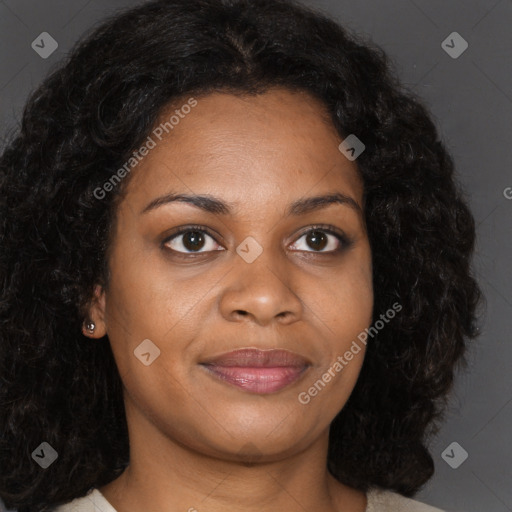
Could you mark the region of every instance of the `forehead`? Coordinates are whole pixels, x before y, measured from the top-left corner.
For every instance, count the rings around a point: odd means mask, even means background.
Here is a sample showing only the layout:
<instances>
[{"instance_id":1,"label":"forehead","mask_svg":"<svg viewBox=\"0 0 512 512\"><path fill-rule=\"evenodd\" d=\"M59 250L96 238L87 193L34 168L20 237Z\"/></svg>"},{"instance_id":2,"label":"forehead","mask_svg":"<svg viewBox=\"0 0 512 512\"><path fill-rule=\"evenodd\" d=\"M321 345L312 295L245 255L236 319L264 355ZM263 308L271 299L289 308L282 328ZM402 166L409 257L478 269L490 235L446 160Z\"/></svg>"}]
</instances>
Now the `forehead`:
<instances>
[{"instance_id":1,"label":"forehead","mask_svg":"<svg viewBox=\"0 0 512 512\"><path fill-rule=\"evenodd\" d=\"M300 197L312 191L319 192L334 190L351 195L360 203L363 188L356 164L350 161L339 151L338 147L343 138L336 131L323 104L308 93L289 91L285 89L274 89L255 96L241 96L219 92L195 98L195 106L187 108L192 102L186 97L163 110L150 135L154 146L137 166L126 191L132 203L138 206L169 190L185 193L210 194L223 197L232 204L246 203L247 198L266 198L270 201L282 201L289 197Z\"/></svg>"}]
</instances>

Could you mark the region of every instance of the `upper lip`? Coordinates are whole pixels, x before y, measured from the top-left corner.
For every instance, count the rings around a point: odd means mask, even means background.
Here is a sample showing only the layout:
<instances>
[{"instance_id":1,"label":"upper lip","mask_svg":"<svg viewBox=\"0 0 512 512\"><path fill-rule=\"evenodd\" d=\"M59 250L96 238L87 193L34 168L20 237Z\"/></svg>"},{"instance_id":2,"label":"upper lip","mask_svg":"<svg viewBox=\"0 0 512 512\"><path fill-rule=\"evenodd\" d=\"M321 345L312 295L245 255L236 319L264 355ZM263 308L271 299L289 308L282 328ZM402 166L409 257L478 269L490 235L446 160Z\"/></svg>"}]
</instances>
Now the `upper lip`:
<instances>
[{"instance_id":1,"label":"upper lip","mask_svg":"<svg viewBox=\"0 0 512 512\"><path fill-rule=\"evenodd\" d=\"M254 348L244 348L224 353L201 362L201 364L206 365L242 367L303 367L311 365L310 361L297 353L281 349L276 349L262 350Z\"/></svg>"}]
</instances>

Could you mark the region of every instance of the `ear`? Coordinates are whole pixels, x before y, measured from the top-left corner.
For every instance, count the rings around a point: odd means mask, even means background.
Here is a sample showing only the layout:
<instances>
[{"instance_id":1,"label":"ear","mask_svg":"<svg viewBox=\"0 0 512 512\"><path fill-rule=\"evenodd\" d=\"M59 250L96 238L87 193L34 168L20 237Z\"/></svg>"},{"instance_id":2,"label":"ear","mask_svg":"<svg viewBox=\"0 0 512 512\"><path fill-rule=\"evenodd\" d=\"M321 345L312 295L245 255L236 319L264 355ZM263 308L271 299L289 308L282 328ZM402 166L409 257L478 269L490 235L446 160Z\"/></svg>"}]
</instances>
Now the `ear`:
<instances>
[{"instance_id":1,"label":"ear","mask_svg":"<svg viewBox=\"0 0 512 512\"><path fill-rule=\"evenodd\" d=\"M87 337L97 339L101 338L107 334L107 328L105 320L106 293L101 285L95 285L94 296L88 309L88 316L82 327L83 334ZM94 332L92 333L86 329L86 324L89 322L93 322L95 326Z\"/></svg>"}]
</instances>

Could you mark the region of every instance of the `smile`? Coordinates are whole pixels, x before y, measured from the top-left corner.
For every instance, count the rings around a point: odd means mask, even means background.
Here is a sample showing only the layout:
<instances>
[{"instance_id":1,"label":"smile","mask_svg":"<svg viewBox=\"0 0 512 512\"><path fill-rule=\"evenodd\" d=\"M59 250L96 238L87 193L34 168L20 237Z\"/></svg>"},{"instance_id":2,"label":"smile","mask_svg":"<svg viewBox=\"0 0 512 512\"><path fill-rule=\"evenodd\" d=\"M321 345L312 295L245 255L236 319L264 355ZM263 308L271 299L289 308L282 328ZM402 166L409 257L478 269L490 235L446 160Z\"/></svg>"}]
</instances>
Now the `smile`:
<instances>
[{"instance_id":1,"label":"smile","mask_svg":"<svg viewBox=\"0 0 512 512\"><path fill-rule=\"evenodd\" d=\"M265 394L276 392L297 381L310 366L309 362L303 357L288 351L278 350L243 349L224 354L201 364L208 372L212 376L222 381L252 393Z\"/></svg>"},{"instance_id":2,"label":"smile","mask_svg":"<svg viewBox=\"0 0 512 512\"><path fill-rule=\"evenodd\" d=\"M228 367L205 365L204 366L209 372L209 373L228 383L251 392L263 394L275 392L284 388L294 381L298 380L307 368L287 367L263 368L239 367Z\"/></svg>"}]
</instances>

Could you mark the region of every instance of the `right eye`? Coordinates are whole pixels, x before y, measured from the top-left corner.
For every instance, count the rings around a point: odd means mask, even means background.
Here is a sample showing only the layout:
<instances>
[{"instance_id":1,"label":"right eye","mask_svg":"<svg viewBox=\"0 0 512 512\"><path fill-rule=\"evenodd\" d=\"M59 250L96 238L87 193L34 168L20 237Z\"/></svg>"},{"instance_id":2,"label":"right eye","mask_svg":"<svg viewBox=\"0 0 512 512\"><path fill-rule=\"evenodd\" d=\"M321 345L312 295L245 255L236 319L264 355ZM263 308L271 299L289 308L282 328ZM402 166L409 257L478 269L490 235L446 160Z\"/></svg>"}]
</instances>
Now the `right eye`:
<instances>
[{"instance_id":1,"label":"right eye","mask_svg":"<svg viewBox=\"0 0 512 512\"><path fill-rule=\"evenodd\" d=\"M201 254L206 252L210 252L214 250L223 250L214 248L215 244L221 247L217 244L213 235L209 231L209 230L201 226L186 226L181 228L163 241L163 245L166 249L183 254ZM203 251L200 249L206 249Z\"/></svg>"}]
</instances>

